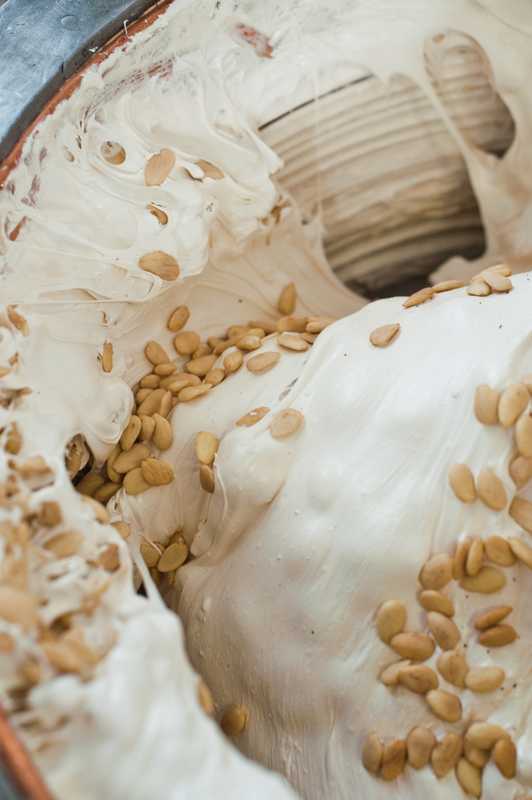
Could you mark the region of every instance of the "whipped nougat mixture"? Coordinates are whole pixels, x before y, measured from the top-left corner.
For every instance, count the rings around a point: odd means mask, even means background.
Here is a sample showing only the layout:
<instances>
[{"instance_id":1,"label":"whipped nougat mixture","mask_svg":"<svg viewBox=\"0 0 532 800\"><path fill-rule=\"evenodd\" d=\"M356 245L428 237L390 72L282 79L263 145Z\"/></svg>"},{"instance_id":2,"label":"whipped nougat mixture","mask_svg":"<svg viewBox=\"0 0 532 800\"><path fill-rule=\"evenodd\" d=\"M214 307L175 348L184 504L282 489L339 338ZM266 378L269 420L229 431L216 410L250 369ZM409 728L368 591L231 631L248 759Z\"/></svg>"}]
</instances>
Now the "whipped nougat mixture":
<instances>
[{"instance_id":1,"label":"whipped nougat mixture","mask_svg":"<svg viewBox=\"0 0 532 800\"><path fill-rule=\"evenodd\" d=\"M459 797L462 791L494 800L514 800L531 792L529 628L525 600L532 562L530 393L532 366L531 273L510 277L530 265L529 67L532 18L527 3L457 2L316 1L285 3L174 3L151 25L86 72L76 90L30 132L16 167L3 169L0 202L0 673L2 704L57 797L293 797L284 780L247 761L223 737L229 737L243 753L284 775L302 797ZM336 280L322 252L320 220L305 218L273 176L282 163L261 140L259 126L322 93L366 75L368 68L385 81L396 72L413 78L432 100L464 156L485 224L488 248L479 265L454 260L439 271L448 280L415 295L368 305ZM438 54L448 32L459 30L476 39L487 55L494 84L515 119L516 139L502 160L473 146L438 92Z\"/></svg>"}]
</instances>

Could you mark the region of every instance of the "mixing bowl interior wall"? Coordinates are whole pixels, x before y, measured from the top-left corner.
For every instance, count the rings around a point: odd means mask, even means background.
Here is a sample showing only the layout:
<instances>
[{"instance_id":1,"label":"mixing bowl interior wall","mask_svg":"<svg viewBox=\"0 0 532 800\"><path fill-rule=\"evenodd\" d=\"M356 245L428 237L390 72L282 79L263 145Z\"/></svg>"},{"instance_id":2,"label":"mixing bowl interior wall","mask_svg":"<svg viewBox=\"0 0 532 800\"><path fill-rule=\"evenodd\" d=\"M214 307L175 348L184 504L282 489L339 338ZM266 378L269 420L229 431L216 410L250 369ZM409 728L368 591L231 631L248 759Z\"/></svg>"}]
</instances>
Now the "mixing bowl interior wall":
<instances>
[{"instance_id":1,"label":"mixing bowl interior wall","mask_svg":"<svg viewBox=\"0 0 532 800\"><path fill-rule=\"evenodd\" d=\"M427 275L455 254L470 259L483 255L485 244L484 228L461 150L442 118L445 113L463 136L479 150L499 156L505 153L514 137L512 116L490 84L483 55L478 46L458 40L456 36L446 39L447 47L438 62L432 57L430 74L437 93L433 99L409 79L397 75L387 85L371 75L330 92L266 124L261 131L262 138L285 161L279 176L280 183L290 192L309 218L320 213L325 229L324 247L333 269L346 284L370 297L405 291L425 281Z\"/></svg>"}]
</instances>

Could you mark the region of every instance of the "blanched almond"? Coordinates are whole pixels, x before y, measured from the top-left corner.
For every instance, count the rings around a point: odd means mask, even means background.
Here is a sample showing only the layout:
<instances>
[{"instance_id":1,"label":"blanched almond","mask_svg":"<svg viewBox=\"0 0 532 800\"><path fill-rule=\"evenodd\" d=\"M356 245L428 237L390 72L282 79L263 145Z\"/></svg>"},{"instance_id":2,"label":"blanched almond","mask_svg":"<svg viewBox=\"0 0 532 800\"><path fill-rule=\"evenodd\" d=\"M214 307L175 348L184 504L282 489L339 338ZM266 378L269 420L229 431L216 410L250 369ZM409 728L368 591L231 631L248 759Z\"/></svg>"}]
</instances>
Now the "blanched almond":
<instances>
[{"instance_id":1,"label":"blanched almond","mask_svg":"<svg viewBox=\"0 0 532 800\"><path fill-rule=\"evenodd\" d=\"M385 745L383 752L380 773L381 778L387 782L394 781L404 770L406 758L406 742L402 740L395 740Z\"/></svg>"},{"instance_id":2,"label":"blanched almond","mask_svg":"<svg viewBox=\"0 0 532 800\"><path fill-rule=\"evenodd\" d=\"M169 362L170 358L162 346L157 341L152 340L147 342L144 349L144 353L148 361L155 366Z\"/></svg>"},{"instance_id":3,"label":"blanched almond","mask_svg":"<svg viewBox=\"0 0 532 800\"><path fill-rule=\"evenodd\" d=\"M482 788L482 773L480 769L472 764L464 758L461 758L456 768L456 774L457 780L465 793L477 798L481 798Z\"/></svg>"},{"instance_id":4,"label":"blanched almond","mask_svg":"<svg viewBox=\"0 0 532 800\"><path fill-rule=\"evenodd\" d=\"M140 467L136 467L127 473L124 479L123 484L125 490L128 495L137 495L151 488L151 485L145 481L142 475L142 471Z\"/></svg>"},{"instance_id":5,"label":"blanched almond","mask_svg":"<svg viewBox=\"0 0 532 800\"><path fill-rule=\"evenodd\" d=\"M485 553L488 560L500 566L507 567L511 566L515 563L516 559L507 540L502 537L497 535L492 535L485 542Z\"/></svg>"},{"instance_id":6,"label":"blanched almond","mask_svg":"<svg viewBox=\"0 0 532 800\"><path fill-rule=\"evenodd\" d=\"M452 573L453 579L459 581L466 573L466 566L469 549L471 543L470 539L466 538L458 542L453 556Z\"/></svg>"},{"instance_id":7,"label":"blanched almond","mask_svg":"<svg viewBox=\"0 0 532 800\"><path fill-rule=\"evenodd\" d=\"M440 648L445 651L452 650L457 646L460 641L460 632L455 623L446 616L438 612L430 612L426 615L429 628Z\"/></svg>"},{"instance_id":8,"label":"blanched almond","mask_svg":"<svg viewBox=\"0 0 532 800\"><path fill-rule=\"evenodd\" d=\"M436 776L441 779L451 771L457 764L463 752L463 740L461 736L455 733L448 733L443 738L432 750L431 759L431 766Z\"/></svg>"},{"instance_id":9,"label":"blanched almond","mask_svg":"<svg viewBox=\"0 0 532 800\"><path fill-rule=\"evenodd\" d=\"M149 416L143 414L139 417L141 420L141 429L140 440L143 442L147 442L151 440L153 436L155 429L156 422L155 420L156 414Z\"/></svg>"},{"instance_id":10,"label":"blanched almond","mask_svg":"<svg viewBox=\"0 0 532 800\"><path fill-rule=\"evenodd\" d=\"M145 459L141 463L141 469L144 480L149 484L153 486L159 486L166 485L173 481L175 474L172 465L160 459L150 457Z\"/></svg>"},{"instance_id":11,"label":"blanched almond","mask_svg":"<svg viewBox=\"0 0 532 800\"><path fill-rule=\"evenodd\" d=\"M377 774L381 765L384 748L382 743L378 736L374 733L368 735L364 743L362 751L362 762L366 770L372 774Z\"/></svg>"},{"instance_id":12,"label":"blanched almond","mask_svg":"<svg viewBox=\"0 0 532 800\"><path fill-rule=\"evenodd\" d=\"M207 394L211 390L211 386L208 384L199 384L201 385L189 386L184 388L180 390L178 394L178 398L179 402L189 402L197 399Z\"/></svg>"},{"instance_id":13,"label":"blanched almond","mask_svg":"<svg viewBox=\"0 0 532 800\"><path fill-rule=\"evenodd\" d=\"M518 455L511 462L509 466L509 472L512 479L517 488L521 488L527 484L532 477L532 458L528 458Z\"/></svg>"},{"instance_id":14,"label":"blanched almond","mask_svg":"<svg viewBox=\"0 0 532 800\"><path fill-rule=\"evenodd\" d=\"M437 674L428 666L420 664L413 664L405 667L399 671L399 683L411 691L418 694L425 694L429 691L438 688L439 684Z\"/></svg>"},{"instance_id":15,"label":"blanched almond","mask_svg":"<svg viewBox=\"0 0 532 800\"><path fill-rule=\"evenodd\" d=\"M419 576L419 580L424 589L439 590L448 584L452 578L452 559L446 554L437 554L426 561L421 570Z\"/></svg>"},{"instance_id":16,"label":"blanched almond","mask_svg":"<svg viewBox=\"0 0 532 800\"><path fill-rule=\"evenodd\" d=\"M173 332L179 332L186 324L190 317L190 309L185 305L181 305L176 307L170 316L167 321L167 329Z\"/></svg>"},{"instance_id":17,"label":"blanched almond","mask_svg":"<svg viewBox=\"0 0 532 800\"><path fill-rule=\"evenodd\" d=\"M237 736L243 732L249 721L249 711L244 705L232 705L225 711L221 721L221 725L222 729L226 735L232 737Z\"/></svg>"},{"instance_id":18,"label":"blanched almond","mask_svg":"<svg viewBox=\"0 0 532 800\"><path fill-rule=\"evenodd\" d=\"M532 548L521 539L517 538L510 538L509 541L510 548L519 561L526 565L530 569L532 569Z\"/></svg>"},{"instance_id":19,"label":"blanched almond","mask_svg":"<svg viewBox=\"0 0 532 800\"><path fill-rule=\"evenodd\" d=\"M472 745L466 740L464 742L464 754L468 761L474 765L482 769L490 761L490 753Z\"/></svg>"},{"instance_id":20,"label":"blanched almond","mask_svg":"<svg viewBox=\"0 0 532 800\"><path fill-rule=\"evenodd\" d=\"M509 615L513 610L512 606L497 606L484 612L477 616L474 622L474 625L477 630L483 631L499 623Z\"/></svg>"},{"instance_id":21,"label":"blanched almond","mask_svg":"<svg viewBox=\"0 0 532 800\"><path fill-rule=\"evenodd\" d=\"M485 722L474 722L468 729L465 735L466 741L473 746L483 750L491 750L495 743L501 739L509 738L508 734L505 729L498 725Z\"/></svg>"},{"instance_id":22,"label":"blanched almond","mask_svg":"<svg viewBox=\"0 0 532 800\"><path fill-rule=\"evenodd\" d=\"M150 454L150 450L148 446L141 443L137 443L131 447L128 451L121 453L115 461L113 467L118 474L124 474L137 467L140 466L142 460L147 458Z\"/></svg>"},{"instance_id":23,"label":"blanched almond","mask_svg":"<svg viewBox=\"0 0 532 800\"><path fill-rule=\"evenodd\" d=\"M214 365L218 357L215 355L203 355L203 356L190 360L185 367L186 371L192 374L200 377L204 377Z\"/></svg>"},{"instance_id":24,"label":"blanched almond","mask_svg":"<svg viewBox=\"0 0 532 800\"><path fill-rule=\"evenodd\" d=\"M527 387L521 383L509 385L502 393L499 400L498 413L500 424L507 428L513 426L517 420L527 407L530 399Z\"/></svg>"},{"instance_id":25,"label":"blanched almond","mask_svg":"<svg viewBox=\"0 0 532 800\"><path fill-rule=\"evenodd\" d=\"M287 332L298 333L302 334L302 333L306 332L306 327L308 323L308 318L306 317L285 316L278 320L276 328L279 333Z\"/></svg>"},{"instance_id":26,"label":"blanched almond","mask_svg":"<svg viewBox=\"0 0 532 800\"><path fill-rule=\"evenodd\" d=\"M523 529L532 534L532 502L520 497L514 497L509 509L509 514Z\"/></svg>"},{"instance_id":27,"label":"blanched almond","mask_svg":"<svg viewBox=\"0 0 532 800\"><path fill-rule=\"evenodd\" d=\"M513 627L513 626L506 624L500 624L489 628L481 632L478 639L479 643L487 648L500 647L506 646L513 643L518 638L517 633Z\"/></svg>"},{"instance_id":28,"label":"blanched almond","mask_svg":"<svg viewBox=\"0 0 532 800\"><path fill-rule=\"evenodd\" d=\"M467 289L468 295L477 296L483 297L491 294L491 288L482 280L475 280L470 283Z\"/></svg>"},{"instance_id":29,"label":"blanched almond","mask_svg":"<svg viewBox=\"0 0 532 800\"><path fill-rule=\"evenodd\" d=\"M179 277L180 271L179 264L173 256L163 251L157 250L145 254L139 260L139 267L145 271L156 275L166 281L174 281Z\"/></svg>"},{"instance_id":30,"label":"blanched almond","mask_svg":"<svg viewBox=\"0 0 532 800\"><path fill-rule=\"evenodd\" d=\"M475 485L474 478L470 468L466 464L456 463L449 469L449 482L452 489L458 499L465 503L471 503L475 501L477 495Z\"/></svg>"},{"instance_id":31,"label":"blanched almond","mask_svg":"<svg viewBox=\"0 0 532 800\"><path fill-rule=\"evenodd\" d=\"M215 490L215 479L214 472L211 466L205 464L201 464L199 471L199 476L201 488L205 491L212 494Z\"/></svg>"},{"instance_id":32,"label":"blanched almond","mask_svg":"<svg viewBox=\"0 0 532 800\"><path fill-rule=\"evenodd\" d=\"M455 611L453 602L450 598L438 591L432 590L425 590L419 593L419 604L427 611L436 611L448 617L454 616Z\"/></svg>"},{"instance_id":33,"label":"blanched almond","mask_svg":"<svg viewBox=\"0 0 532 800\"><path fill-rule=\"evenodd\" d=\"M127 451L132 448L141 431L142 425L140 418L136 415L132 415L129 419L128 423L125 428L120 439L120 443L123 451Z\"/></svg>"},{"instance_id":34,"label":"blanched almond","mask_svg":"<svg viewBox=\"0 0 532 800\"><path fill-rule=\"evenodd\" d=\"M391 648L403 658L415 661L424 661L430 658L434 652L435 646L433 639L428 635L415 632L403 632L395 635L390 642Z\"/></svg>"},{"instance_id":35,"label":"blanched almond","mask_svg":"<svg viewBox=\"0 0 532 800\"><path fill-rule=\"evenodd\" d=\"M166 393L164 387L151 390L145 390L150 393L140 402L136 412L138 416L145 415L149 416L160 411L161 402Z\"/></svg>"},{"instance_id":36,"label":"blanched almond","mask_svg":"<svg viewBox=\"0 0 532 800\"><path fill-rule=\"evenodd\" d=\"M416 306L424 303L432 299L434 295L434 289L431 287L426 287L414 293L407 298L403 303L403 308L408 308Z\"/></svg>"},{"instance_id":37,"label":"blanched almond","mask_svg":"<svg viewBox=\"0 0 532 800\"><path fill-rule=\"evenodd\" d=\"M186 356L191 356L198 348L200 344L200 337L195 331L180 331L174 338L173 342L175 350L179 355Z\"/></svg>"},{"instance_id":38,"label":"blanched almond","mask_svg":"<svg viewBox=\"0 0 532 800\"><path fill-rule=\"evenodd\" d=\"M167 148L162 148L159 152L151 156L147 161L144 172L144 181L146 186L160 186L169 176L175 164L176 157L173 151Z\"/></svg>"},{"instance_id":39,"label":"blanched almond","mask_svg":"<svg viewBox=\"0 0 532 800\"><path fill-rule=\"evenodd\" d=\"M369 339L372 345L379 348L383 348L386 347L394 341L399 333L401 324L395 323L382 326L377 328L370 333Z\"/></svg>"},{"instance_id":40,"label":"blanched almond","mask_svg":"<svg viewBox=\"0 0 532 800\"><path fill-rule=\"evenodd\" d=\"M224 357L223 363L226 374L230 375L238 370L242 366L243 362L243 353L239 350L235 350Z\"/></svg>"},{"instance_id":41,"label":"blanched almond","mask_svg":"<svg viewBox=\"0 0 532 800\"><path fill-rule=\"evenodd\" d=\"M267 407L257 407L241 417L235 423L236 426L243 427L251 427L258 423L263 417L269 413L270 409Z\"/></svg>"},{"instance_id":42,"label":"blanched almond","mask_svg":"<svg viewBox=\"0 0 532 800\"><path fill-rule=\"evenodd\" d=\"M480 537L475 537L472 541L470 545L466 562L466 573L471 576L477 575L482 566L484 555L484 545Z\"/></svg>"},{"instance_id":43,"label":"blanched almond","mask_svg":"<svg viewBox=\"0 0 532 800\"><path fill-rule=\"evenodd\" d=\"M261 353L252 357L247 360L246 365L247 369L254 374L263 374L273 368L280 360L280 353L272 351Z\"/></svg>"},{"instance_id":44,"label":"blanched almond","mask_svg":"<svg viewBox=\"0 0 532 800\"><path fill-rule=\"evenodd\" d=\"M521 415L516 424L515 429L515 435L517 447L520 454L526 458L532 458L532 415L530 412L526 412Z\"/></svg>"},{"instance_id":45,"label":"blanched almond","mask_svg":"<svg viewBox=\"0 0 532 800\"><path fill-rule=\"evenodd\" d=\"M398 685L400 672L405 667L410 666L410 660L402 660L393 663L383 668L379 674L379 678L382 683L387 686L394 686Z\"/></svg>"},{"instance_id":46,"label":"blanched almond","mask_svg":"<svg viewBox=\"0 0 532 800\"><path fill-rule=\"evenodd\" d=\"M302 413L295 409L288 408L279 412L274 416L270 425L270 432L273 439L284 439L298 432L304 424L304 417Z\"/></svg>"},{"instance_id":47,"label":"blanched almond","mask_svg":"<svg viewBox=\"0 0 532 800\"><path fill-rule=\"evenodd\" d=\"M507 503L507 497L504 485L494 471L488 468L484 468L478 474L476 483L476 487L479 498L484 502L484 504L493 510L500 511L504 509Z\"/></svg>"},{"instance_id":48,"label":"blanched almond","mask_svg":"<svg viewBox=\"0 0 532 800\"><path fill-rule=\"evenodd\" d=\"M281 292L278 299L277 306L280 314L285 315L291 315L295 309L297 298L295 285L292 281L284 287Z\"/></svg>"},{"instance_id":49,"label":"blanched almond","mask_svg":"<svg viewBox=\"0 0 532 800\"><path fill-rule=\"evenodd\" d=\"M493 759L501 774L508 780L515 778L517 770L517 751L514 743L508 738L503 738L496 742L493 749L492 754Z\"/></svg>"},{"instance_id":50,"label":"blanched almond","mask_svg":"<svg viewBox=\"0 0 532 800\"><path fill-rule=\"evenodd\" d=\"M383 603L379 608L377 613L376 622L378 634L381 640L388 644L395 635L402 632L406 623L407 613L405 605L401 602L397 600L391 600Z\"/></svg>"},{"instance_id":51,"label":"blanched almond","mask_svg":"<svg viewBox=\"0 0 532 800\"><path fill-rule=\"evenodd\" d=\"M200 463L210 466L213 462L219 446L219 439L213 434L206 431L202 431L197 434L195 447L196 451L196 457Z\"/></svg>"},{"instance_id":52,"label":"blanched almond","mask_svg":"<svg viewBox=\"0 0 532 800\"><path fill-rule=\"evenodd\" d=\"M202 169L204 176L209 178L213 180L222 180L225 176L224 172L214 164L204 159L201 159L196 162L196 165Z\"/></svg>"},{"instance_id":53,"label":"blanched almond","mask_svg":"<svg viewBox=\"0 0 532 800\"><path fill-rule=\"evenodd\" d=\"M483 384L478 386L475 392L474 408L475 414L479 422L486 425L494 425L498 424L498 407L500 395L498 391L493 389L488 384Z\"/></svg>"},{"instance_id":54,"label":"blanched almond","mask_svg":"<svg viewBox=\"0 0 532 800\"><path fill-rule=\"evenodd\" d=\"M466 675L466 687L473 692L482 693L492 692L499 688L503 683L505 679L505 673L503 669L496 667L472 667Z\"/></svg>"},{"instance_id":55,"label":"blanched almond","mask_svg":"<svg viewBox=\"0 0 532 800\"><path fill-rule=\"evenodd\" d=\"M5 585L0 587L0 618L8 622L19 625L25 630L29 630L37 623L38 617L38 608L36 599L33 595Z\"/></svg>"},{"instance_id":56,"label":"blanched almond","mask_svg":"<svg viewBox=\"0 0 532 800\"><path fill-rule=\"evenodd\" d=\"M441 654L437 660L437 667L439 672L446 681L459 688L464 688L465 684L465 680L468 670L467 661L462 653L454 651L448 651Z\"/></svg>"},{"instance_id":57,"label":"blanched almond","mask_svg":"<svg viewBox=\"0 0 532 800\"><path fill-rule=\"evenodd\" d=\"M153 442L158 449L162 451L169 449L173 440L173 433L171 425L164 417L156 413L153 416L154 423Z\"/></svg>"},{"instance_id":58,"label":"blanched almond","mask_svg":"<svg viewBox=\"0 0 532 800\"><path fill-rule=\"evenodd\" d=\"M426 701L432 712L440 719L451 723L459 721L462 717L462 706L459 697L449 692L439 689L435 689L427 693L426 697Z\"/></svg>"},{"instance_id":59,"label":"blanched almond","mask_svg":"<svg viewBox=\"0 0 532 800\"><path fill-rule=\"evenodd\" d=\"M421 769L429 763L431 754L436 743L436 738L431 730L425 727L415 727L410 732L407 738L407 752L409 765L415 769Z\"/></svg>"},{"instance_id":60,"label":"blanched almond","mask_svg":"<svg viewBox=\"0 0 532 800\"><path fill-rule=\"evenodd\" d=\"M506 584L506 577L501 571L493 567L483 567L476 576L464 576L460 582L461 587L466 591L485 594L490 594L500 591Z\"/></svg>"},{"instance_id":61,"label":"blanched almond","mask_svg":"<svg viewBox=\"0 0 532 800\"><path fill-rule=\"evenodd\" d=\"M107 341L103 344L102 357L102 368L105 373L109 373L112 372L113 366L113 346L111 342Z\"/></svg>"}]
</instances>

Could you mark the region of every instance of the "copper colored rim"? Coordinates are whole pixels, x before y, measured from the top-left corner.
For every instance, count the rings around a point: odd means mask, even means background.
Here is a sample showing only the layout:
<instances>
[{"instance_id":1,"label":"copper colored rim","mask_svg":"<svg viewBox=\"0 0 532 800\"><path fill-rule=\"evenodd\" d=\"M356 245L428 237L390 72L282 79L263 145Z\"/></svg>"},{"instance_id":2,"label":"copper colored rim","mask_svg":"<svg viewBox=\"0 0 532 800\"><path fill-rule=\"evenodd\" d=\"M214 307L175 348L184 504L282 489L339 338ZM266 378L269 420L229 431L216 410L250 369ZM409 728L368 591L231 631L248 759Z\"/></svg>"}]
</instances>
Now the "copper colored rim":
<instances>
[{"instance_id":1,"label":"copper colored rim","mask_svg":"<svg viewBox=\"0 0 532 800\"><path fill-rule=\"evenodd\" d=\"M113 37L72 76L62 86L46 104L38 115L25 131L13 149L0 165L0 189L11 172L19 162L24 144L44 118L51 114L61 101L70 97L79 85L86 70L95 64L103 62L115 49L125 46L130 40L131 36L147 28L166 10L173 0L159 0L138 19L128 27L127 33L123 31ZM3 764L22 794L20 795L28 800L53 800L52 795L46 786L30 755L12 728L4 711L0 707L0 770Z\"/></svg>"}]
</instances>

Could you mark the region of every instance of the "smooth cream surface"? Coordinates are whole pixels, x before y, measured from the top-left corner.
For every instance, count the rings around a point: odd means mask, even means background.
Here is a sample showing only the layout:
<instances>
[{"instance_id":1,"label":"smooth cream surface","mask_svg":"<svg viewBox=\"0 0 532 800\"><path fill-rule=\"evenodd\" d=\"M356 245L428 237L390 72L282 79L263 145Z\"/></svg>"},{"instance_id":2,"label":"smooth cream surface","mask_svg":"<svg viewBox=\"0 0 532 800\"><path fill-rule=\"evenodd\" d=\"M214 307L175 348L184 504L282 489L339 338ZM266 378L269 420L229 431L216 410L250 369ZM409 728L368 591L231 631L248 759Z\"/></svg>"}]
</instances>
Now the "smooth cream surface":
<instances>
[{"instance_id":1,"label":"smooth cream surface","mask_svg":"<svg viewBox=\"0 0 532 800\"><path fill-rule=\"evenodd\" d=\"M300 298L298 313L343 317L363 304L335 281L321 253L319 220L303 226L296 209L285 208L277 225L269 212L284 196L271 177L280 161L261 141L255 128L300 103L372 70L385 80L396 71L415 78L437 104L423 65L423 42L450 27L475 36L490 58L497 87L516 118L516 141L503 161L474 150L440 108L466 159L488 234L487 260L503 255L522 267L530 251L530 102L526 82L531 56L526 4L516 0L500 14L494 2L386 2L317 2L221 4L177 2L149 29L86 74L76 93L36 128L0 197L0 298L18 303L30 326L29 338L0 329L0 366L18 349L21 368L6 380L7 386L31 385L33 392L15 413L1 411L0 427L16 418L26 435L23 455L46 454L57 470L56 484L34 499L59 498L70 524L88 532L87 559L100 541L121 542L108 527L95 525L71 487L62 463L65 443L82 432L100 462L123 430L133 404L129 388L149 369L141 350L150 337L172 349L165 321L176 304L187 303L193 311L190 326L207 336L253 318L275 319L275 301L283 285L294 279ZM401 728L428 719L417 698L391 694L375 681L377 669L393 658L375 636L371 619L378 602L393 595L405 600L415 622L414 578L430 549L448 548L463 531L510 530L506 516L459 506L448 494L445 478L449 460L506 467L509 439L499 431L482 431L471 417L472 391L482 379L498 386L530 370L530 279L525 275L510 295L482 300L448 295L409 313L395 300L375 304L322 334L311 354L285 354L274 371L258 378L243 370L195 405L178 407L173 417L176 482L133 499L118 494L109 508L133 524L132 557L141 533L163 542L180 526L198 559L182 571L182 603L191 659L213 688L218 711L228 702L247 702L252 715L240 749L286 774L305 797L352 797L360 789L378 795L455 797L453 778L436 784L428 770L391 787L374 783L359 766L360 743L368 725ZM69 724L37 758L58 797L203 797L215 790L236 797L283 797L291 794L278 780L244 761L217 734L194 700L197 680L184 656L179 622L162 607L153 586L148 601L134 598L129 557L121 544L124 564L100 613L86 626L96 638L118 634L117 643L91 683L50 676L32 695L30 713L42 724L68 714ZM529 700L525 682L527 622L522 601L529 578L521 574L513 592L521 640L498 658L519 683L496 707L474 705L519 729L521 782L531 784L530 736L523 710ZM252 429L234 429L234 420L257 404L280 408L289 403L305 411L305 428L292 442L274 443L267 430L268 417ZM220 487L211 499L199 490L192 437L203 428L224 436L216 467ZM64 581L42 589L51 619L74 603L84 567L71 563ZM157 248L173 253L181 267L181 279L170 286L138 268L138 257ZM144 186L145 160L163 146L175 150L177 166L161 188ZM366 340L370 329L396 319L404 326L399 340L388 351L372 351ZM261 58L235 31L240 22L252 24L271 39L274 58ZM105 140L119 141L128 155L123 165L108 165L99 152ZM486 772L487 797L498 800L517 788ZM114 345L114 372L104 376L96 357L107 339ZM201 179L196 160L209 160L225 172L223 180ZM12 686L18 662L2 656L2 687ZM168 212L164 227L146 210L151 202ZM131 82L154 65L159 65L148 80ZM468 620L475 604L468 600L460 614ZM26 738L35 754L43 741Z\"/></svg>"}]
</instances>

